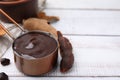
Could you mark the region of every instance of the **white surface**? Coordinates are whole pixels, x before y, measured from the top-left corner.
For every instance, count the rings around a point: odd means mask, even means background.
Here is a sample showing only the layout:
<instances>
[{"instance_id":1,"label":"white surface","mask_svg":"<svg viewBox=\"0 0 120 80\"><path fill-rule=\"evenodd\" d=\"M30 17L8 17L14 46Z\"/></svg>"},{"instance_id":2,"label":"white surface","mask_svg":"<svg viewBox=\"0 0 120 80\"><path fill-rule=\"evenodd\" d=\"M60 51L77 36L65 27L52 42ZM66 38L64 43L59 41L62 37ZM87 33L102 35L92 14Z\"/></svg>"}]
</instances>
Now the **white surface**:
<instances>
[{"instance_id":1,"label":"white surface","mask_svg":"<svg viewBox=\"0 0 120 80\"><path fill-rule=\"evenodd\" d=\"M7 57L11 59L11 64L8 66L4 67L0 65L0 72L4 71L5 72L10 76L10 80L60 80L110 80L120 80L120 53L120 11L119 13L120 7L120 0L47 0L47 5L45 11L48 15L55 15L60 17L60 21L52 25L58 30L59 30L64 33L65 36L68 37L73 45L73 51L75 56L75 60L74 67L68 73L64 74L60 73L59 68L59 67L55 70L41 77L28 77L19 72L16 68L14 63L12 50L11 48L9 49L4 57Z\"/></svg>"},{"instance_id":2,"label":"white surface","mask_svg":"<svg viewBox=\"0 0 120 80\"><path fill-rule=\"evenodd\" d=\"M63 9L67 9L65 8L70 9L80 9L85 10L83 9L91 10L89 9L94 10L119 10L120 8L120 0L47 0L47 8L49 8L56 9L54 8Z\"/></svg>"},{"instance_id":3,"label":"white surface","mask_svg":"<svg viewBox=\"0 0 120 80\"><path fill-rule=\"evenodd\" d=\"M85 11L77 10L51 10L47 9L45 10L48 15L55 15L59 16L61 20L57 23L53 25L53 26L59 30L60 30L65 34L78 34L83 35L81 34L88 35L120 35L120 21L119 23L120 19L120 12L118 11L93 11L83 10Z\"/></svg>"},{"instance_id":4,"label":"white surface","mask_svg":"<svg viewBox=\"0 0 120 80\"><path fill-rule=\"evenodd\" d=\"M77 78L73 77L46 77L48 78L44 77L36 77L38 78L32 77L24 77L26 78L20 77L16 77L18 78L11 77L10 80L120 80L119 78L83 78L75 77Z\"/></svg>"}]
</instances>

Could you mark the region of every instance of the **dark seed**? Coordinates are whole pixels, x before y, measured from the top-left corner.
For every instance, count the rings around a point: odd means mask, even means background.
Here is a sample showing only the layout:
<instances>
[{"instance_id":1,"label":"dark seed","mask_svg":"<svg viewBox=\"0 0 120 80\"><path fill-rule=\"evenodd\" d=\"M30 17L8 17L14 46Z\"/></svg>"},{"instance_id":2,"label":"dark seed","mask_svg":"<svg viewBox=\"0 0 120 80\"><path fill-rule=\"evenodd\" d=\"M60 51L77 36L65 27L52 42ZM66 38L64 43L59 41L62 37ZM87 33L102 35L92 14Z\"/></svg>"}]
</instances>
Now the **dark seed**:
<instances>
[{"instance_id":1,"label":"dark seed","mask_svg":"<svg viewBox=\"0 0 120 80\"><path fill-rule=\"evenodd\" d=\"M4 66L6 66L10 64L10 60L6 58L2 58L1 60L1 64Z\"/></svg>"},{"instance_id":2,"label":"dark seed","mask_svg":"<svg viewBox=\"0 0 120 80\"><path fill-rule=\"evenodd\" d=\"M1 73L0 74L0 80L9 80L8 77L9 76L5 73L3 72Z\"/></svg>"},{"instance_id":3,"label":"dark seed","mask_svg":"<svg viewBox=\"0 0 120 80\"><path fill-rule=\"evenodd\" d=\"M50 24L50 22L46 22L49 24Z\"/></svg>"}]
</instances>

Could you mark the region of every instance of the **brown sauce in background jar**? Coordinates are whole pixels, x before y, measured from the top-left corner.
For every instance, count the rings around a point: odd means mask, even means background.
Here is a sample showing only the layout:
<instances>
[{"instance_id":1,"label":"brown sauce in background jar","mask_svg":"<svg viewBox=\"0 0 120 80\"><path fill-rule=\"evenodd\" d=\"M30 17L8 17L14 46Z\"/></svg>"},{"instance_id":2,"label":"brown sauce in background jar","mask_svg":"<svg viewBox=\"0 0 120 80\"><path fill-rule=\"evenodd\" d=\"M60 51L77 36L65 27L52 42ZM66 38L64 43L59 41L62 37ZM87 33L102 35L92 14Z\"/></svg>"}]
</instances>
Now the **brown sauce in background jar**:
<instances>
[{"instance_id":1,"label":"brown sauce in background jar","mask_svg":"<svg viewBox=\"0 0 120 80\"><path fill-rule=\"evenodd\" d=\"M36 17L38 12L38 0L0 0L0 8L6 12L9 16L13 18L16 22L20 23L24 20L22 19L26 19L32 17ZM4 15L0 14L0 19L5 22L10 22Z\"/></svg>"}]
</instances>

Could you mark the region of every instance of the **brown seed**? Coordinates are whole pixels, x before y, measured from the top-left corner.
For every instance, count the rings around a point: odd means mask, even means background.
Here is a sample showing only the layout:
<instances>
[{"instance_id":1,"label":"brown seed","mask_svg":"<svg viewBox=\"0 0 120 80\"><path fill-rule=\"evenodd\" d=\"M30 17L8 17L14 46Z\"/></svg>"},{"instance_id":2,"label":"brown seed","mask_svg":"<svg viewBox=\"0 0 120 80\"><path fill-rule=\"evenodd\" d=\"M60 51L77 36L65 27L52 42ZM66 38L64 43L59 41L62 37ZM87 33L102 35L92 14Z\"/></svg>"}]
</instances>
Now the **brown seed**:
<instances>
[{"instance_id":1,"label":"brown seed","mask_svg":"<svg viewBox=\"0 0 120 80\"><path fill-rule=\"evenodd\" d=\"M8 75L6 73L2 72L0 74L0 80L9 80Z\"/></svg>"},{"instance_id":2,"label":"brown seed","mask_svg":"<svg viewBox=\"0 0 120 80\"><path fill-rule=\"evenodd\" d=\"M10 64L10 60L6 58L2 58L1 60L1 64L4 66L6 66Z\"/></svg>"}]
</instances>

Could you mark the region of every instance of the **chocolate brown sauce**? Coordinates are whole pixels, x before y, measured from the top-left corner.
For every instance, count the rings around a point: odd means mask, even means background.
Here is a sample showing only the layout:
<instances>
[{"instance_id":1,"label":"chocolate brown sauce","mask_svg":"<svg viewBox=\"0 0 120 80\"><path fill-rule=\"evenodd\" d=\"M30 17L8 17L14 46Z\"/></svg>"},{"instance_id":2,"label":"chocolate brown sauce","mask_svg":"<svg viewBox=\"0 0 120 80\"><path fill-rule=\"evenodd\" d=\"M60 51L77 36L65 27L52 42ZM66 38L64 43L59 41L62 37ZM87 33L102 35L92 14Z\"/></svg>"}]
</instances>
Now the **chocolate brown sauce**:
<instances>
[{"instance_id":1,"label":"chocolate brown sauce","mask_svg":"<svg viewBox=\"0 0 120 80\"><path fill-rule=\"evenodd\" d=\"M30 32L28 33L23 35L19 37L14 41L13 46L14 51L16 51L19 55L23 56L21 55L27 55L31 56L35 58L40 58L48 55L52 53L57 47L57 43L54 38L51 37L44 33L36 32Z\"/></svg>"}]
</instances>

